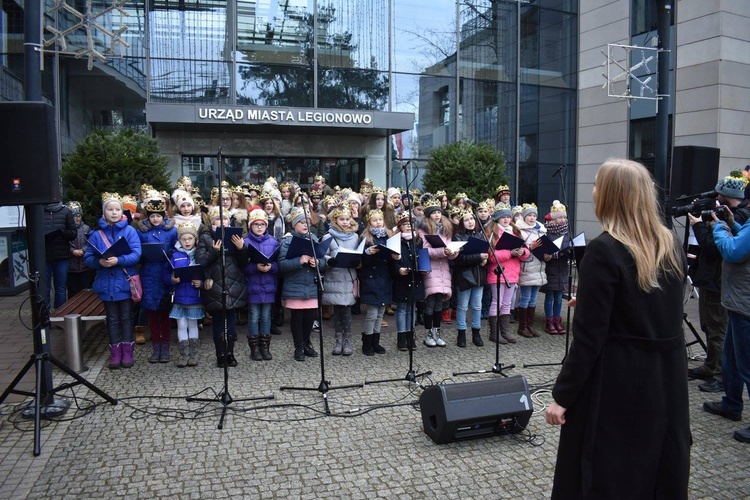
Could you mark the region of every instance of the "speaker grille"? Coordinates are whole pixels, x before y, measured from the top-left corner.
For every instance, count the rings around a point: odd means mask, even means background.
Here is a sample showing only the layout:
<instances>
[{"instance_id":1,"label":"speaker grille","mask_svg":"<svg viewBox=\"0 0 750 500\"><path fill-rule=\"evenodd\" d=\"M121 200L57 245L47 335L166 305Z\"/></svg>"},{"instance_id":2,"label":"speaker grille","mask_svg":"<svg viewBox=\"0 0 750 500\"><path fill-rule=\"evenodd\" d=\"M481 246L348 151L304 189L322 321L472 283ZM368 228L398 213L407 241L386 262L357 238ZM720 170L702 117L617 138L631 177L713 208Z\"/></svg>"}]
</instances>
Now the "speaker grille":
<instances>
[{"instance_id":1,"label":"speaker grille","mask_svg":"<svg viewBox=\"0 0 750 500\"><path fill-rule=\"evenodd\" d=\"M515 392L523 392L525 388L523 380L517 377L511 378L483 381L459 384L445 385L444 390L446 402L453 402L486 397L504 393Z\"/></svg>"}]
</instances>

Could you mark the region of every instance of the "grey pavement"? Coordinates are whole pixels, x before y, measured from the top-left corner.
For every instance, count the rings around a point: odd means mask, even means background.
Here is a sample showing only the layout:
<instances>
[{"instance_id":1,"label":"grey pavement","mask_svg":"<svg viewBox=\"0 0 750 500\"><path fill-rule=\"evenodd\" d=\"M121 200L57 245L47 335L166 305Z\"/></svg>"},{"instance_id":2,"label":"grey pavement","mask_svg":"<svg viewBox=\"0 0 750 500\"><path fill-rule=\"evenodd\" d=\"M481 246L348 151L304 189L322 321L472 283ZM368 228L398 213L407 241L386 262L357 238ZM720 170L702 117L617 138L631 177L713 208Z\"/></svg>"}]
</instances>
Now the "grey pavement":
<instances>
[{"instance_id":1,"label":"grey pavement","mask_svg":"<svg viewBox=\"0 0 750 500\"><path fill-rule=\"evenodd\" d=\"M228 392L235 399L274 395L274 400L236 401L229 406L223 431L217 429L221 404L186 402L185 396L199 394L210 397L223 388L223 371L216 368L210 331L202 331L201 363L195 368L177 368L173 363L153 365L146 362L151 345L137 346L135 367L111 372L105 366L107 358L104 325L93 326L84 337L84 358L90 369L81 375L120 401L113 407L82 386L65 392L75 398L73 408L59 422L44 421L41 455L33 458L33 423L18 417L21 397L13 396L1 407L0 452L0 498L101 498L105 497L262 498L549 498L554 470L559 430L544 423L543 405L550 402L549 390L560 366L524 368L524 364L558 362L564 354L564 335L520 340L515 346L500 346L501 362L516 365L508 374L525 376L533 390L536 411L528 425L528 433L437 445L422 431L418 399L423 387L402 381L327 392L332 416L324 415L323 395L316 391L280 391L281 386L319 387L320 360L292 361L292 343L286 322L283 335L272 337L273 362L251 362L243 335L236 348L239 366L229 370ZM750 447L732 439L732 431L748 425L748 417L736 423L702 412L701 402L720 397L699 392L697 380L689 382L693 439L690 498L734 499L750 495L750 480L747 470ZM326 378L335 386L406 375L408 354L395 349L395 317L385 317L391 325L382 330L387 354L367 358L358 349L352 357L332 357L332 321L324 321ZM442 328L449 347L429 349L421 345L414 353L416 369L434 372L422 384L470 382L498 376L491 374L452 377L452 373L492 368L495 346L456 348L454 324ZM0 388L5 388L32 352L28 302L18 311L26 295L0 298ZM64 359L62 331L52 331L52 352ZM697 328L697 300L688 300L686 310ZM690 356L701 356L702 349L697 344L689 349ZM31 389L33 378L28 374L22 386ZM355 316L355 327L361 326L363 316ZM55 372L56 385L66 379ZM537 326L541 327L541 313L538 307Z\"/></svg>"}]
</instances>

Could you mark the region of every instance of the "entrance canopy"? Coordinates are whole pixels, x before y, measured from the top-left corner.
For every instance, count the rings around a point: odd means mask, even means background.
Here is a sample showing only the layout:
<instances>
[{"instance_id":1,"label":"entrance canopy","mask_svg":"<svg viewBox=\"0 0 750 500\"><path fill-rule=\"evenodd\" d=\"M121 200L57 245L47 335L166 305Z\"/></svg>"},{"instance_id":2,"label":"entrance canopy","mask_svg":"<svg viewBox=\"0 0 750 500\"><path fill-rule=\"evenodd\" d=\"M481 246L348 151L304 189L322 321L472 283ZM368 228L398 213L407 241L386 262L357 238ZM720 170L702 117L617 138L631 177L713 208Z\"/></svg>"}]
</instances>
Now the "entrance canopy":
<instances>
[{"instance_id":1,"label":"entrance canopy","mask_svg":"<svg viewBox=\"0 0 750 500\"><path fill-rule=\"evenodd\" d=\"M180 104L146 103L146 119L155 131L171 130L182 131L200 131L264 133L302 134L306 133L387 137L395 133L412 130L414 123L414 113L312 108L264 107L199 104Z\"/></svg>"}]
</instances>

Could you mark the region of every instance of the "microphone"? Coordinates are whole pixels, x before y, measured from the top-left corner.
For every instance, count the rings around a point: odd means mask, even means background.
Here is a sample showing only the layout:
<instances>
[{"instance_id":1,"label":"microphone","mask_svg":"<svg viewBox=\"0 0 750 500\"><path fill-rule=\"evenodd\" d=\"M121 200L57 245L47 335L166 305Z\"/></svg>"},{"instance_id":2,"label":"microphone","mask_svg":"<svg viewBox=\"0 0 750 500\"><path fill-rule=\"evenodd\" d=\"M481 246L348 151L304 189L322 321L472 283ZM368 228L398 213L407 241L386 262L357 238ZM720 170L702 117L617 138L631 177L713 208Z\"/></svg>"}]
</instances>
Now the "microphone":
<instances>
[{"instance_id":1,"label":"microphone","mask_svg":"<svg viewBox=\"0 0 750 500\"><path fill-rule=\"evenodd\" d=\"M401 173L405 172L408 167L412 162L412 160L408 160L405 164L402 165L400 172L401 170Z\"/></svg>"},{"instance_id":2,"label":"microphone","mask_svg":"<svg viewBox=\"0 0 750 500\"><path fill-rule=\"evenodd\" d=\"M566 166L565 164L561 164L552 175L553 178L560 174L562 171Z\"/></svg>"},{"instance_id":3,"label":"microphone","mask_svg":"<svg viewBox=\"0 0 750 500\"><path fill-rule=\"evenodd\" d=\"M465 197L464 202L470 205L474 208L476 209L478 207L479 203L471 199Z\"/></svg>"}]
</instances>

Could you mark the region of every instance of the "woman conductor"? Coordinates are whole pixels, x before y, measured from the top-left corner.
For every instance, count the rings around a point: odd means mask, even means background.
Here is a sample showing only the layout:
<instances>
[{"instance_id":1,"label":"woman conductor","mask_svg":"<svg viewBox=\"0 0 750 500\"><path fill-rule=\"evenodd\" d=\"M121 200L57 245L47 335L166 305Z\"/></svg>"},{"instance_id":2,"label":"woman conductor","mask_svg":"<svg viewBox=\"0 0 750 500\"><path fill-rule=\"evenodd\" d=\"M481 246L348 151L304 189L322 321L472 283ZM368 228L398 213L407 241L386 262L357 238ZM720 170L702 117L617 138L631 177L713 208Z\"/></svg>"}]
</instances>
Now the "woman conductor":
<instances>
[{"instance_id":1,"label":"woman conductor","mask_svg":"<svg viewBox=\"0 0 750 500\"><path fill-rule=\"evenodd\" d=\"M562 425L552 494L552 498L659 498L686 499L689 474L690 438L687 383L687 357L682 329L685 259L678 242L661 222L655 187L648 171L639 163L621 159L609 159L597 171L593 193L595 213L605 232L588 244L581 266L574 323L575 340L565 360L552 393L554 400L545 413L548 424Z\"/></svg>"}]
</instances>

